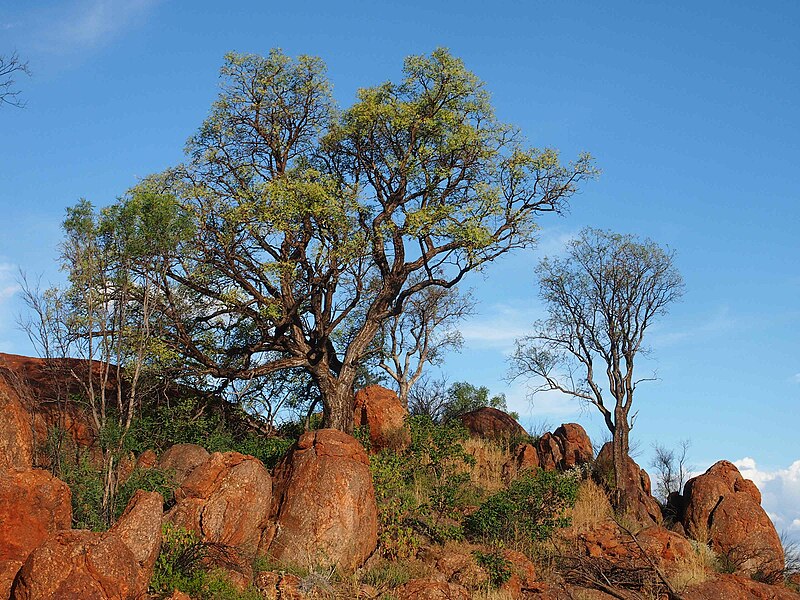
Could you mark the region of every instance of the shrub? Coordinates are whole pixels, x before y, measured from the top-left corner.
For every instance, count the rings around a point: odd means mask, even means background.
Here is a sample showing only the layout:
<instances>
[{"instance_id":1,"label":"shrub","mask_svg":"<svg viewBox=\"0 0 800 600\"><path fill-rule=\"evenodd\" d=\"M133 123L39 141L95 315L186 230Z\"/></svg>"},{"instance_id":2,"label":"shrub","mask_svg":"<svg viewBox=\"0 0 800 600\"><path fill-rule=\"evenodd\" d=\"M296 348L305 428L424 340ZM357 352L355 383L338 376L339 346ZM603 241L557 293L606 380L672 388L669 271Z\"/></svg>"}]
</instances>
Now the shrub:
<instances>
[{"instance_id":1,"label":"shrub","mask_svg":"<svg viewBox=\"0 0 800 600\"><path fill-rule=\"evenodd\" d=\"M475 551L474 554L477 564L486 570L489 576L489 581L492 586L499 587L508 581L512 575L512 563L504 557L499 550L494 550L490 552Z\"/></svg>"},{"instance_id":2,"label":"shrub","mask_svg":"<svg viewBox=\"0 0 800 600\"><path fill-rule=\"evenodd\" d=\"M175 488L174 477L172 472L154 467L143 469L136 468L124 483L118 487L116 498L115 519L118 519L137 490L152 491L159 492L166 502L170 499Z\"/></svg>"},{"instance_id":3,"label":"shrub","mask_svg":"<svg viewBox=\"0 0 800 600\"><path fill-rule=\"evenodd\" d=\"M75 460L61 460L60 478L69 486L72 496L72 524L75 529L88 529L94 531L102 531L107 528L102 506L104 488L102 475L101 471L92 465L86 453L80 453Z\"/></svg>"},{"instance_id":4,"label":"shrub","mask_svg":"<svg viewBox=\"0 0 800 600\"><path fill-rule=\"evenodd\" d=\"M499 492L488 498L475 513L469 516L466 522L467 531L473 536L491 542L540 541L549 538L555 528L569 526L570 520L564 514L567 509L572 507L576 501L579 482L577 473L560 473L537 470L525 473L511 484L508 489Z\"/></svg>"}]
</instances>

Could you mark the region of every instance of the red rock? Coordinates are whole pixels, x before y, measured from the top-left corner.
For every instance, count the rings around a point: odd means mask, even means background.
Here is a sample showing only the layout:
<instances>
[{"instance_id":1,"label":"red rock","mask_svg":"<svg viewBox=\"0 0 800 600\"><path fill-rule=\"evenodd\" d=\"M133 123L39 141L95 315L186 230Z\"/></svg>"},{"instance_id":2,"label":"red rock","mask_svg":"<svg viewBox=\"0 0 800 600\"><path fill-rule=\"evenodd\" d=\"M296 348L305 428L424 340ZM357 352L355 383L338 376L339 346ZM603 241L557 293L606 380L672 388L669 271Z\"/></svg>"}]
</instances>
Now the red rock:
<instances>
[{"instance_id":1,"label":"red rock","mask_svg":"<svg viewBox=\"0 0 800 600\"><path fill-rule=\"evenodd\" d=\"M629 494L628 516L643 525L655 524L660 525L663 519L659 503L651 496L651 485L649 475L632 458L628 457L623 473L624 485ZM614 473L611 442L607 442L601 449L595 462L596 470L608 477L610 481L614 482Z\"/></svg>"},{"instance_id":2,"label":"red rock","mask_svg":"<svg viewBox=\"0 0 800 600\"><path fill-rule=\"evenodd\" d=\"M151 468L155 466L158 461L158 456L153 450L149 449L143 452L137 457L136 462L136 468L142 470Z\"/></svg>"},{"instance_id":3,"label":"red rock","mask_svg":"<svg viewBox=\"0 0 800 600\"><path fill-rule=\"evenodd\" d=\"M223 544L235 547L245 555L254 556L271 508L272 482L269 472L259 460L236 452L212 453L204 463L194 468L175 492L176 504L167 515L167 520L179 526L195 531L202 541Z\"/></svg>"},{"instance_id":4,"label":"red rock","mask_svg":"<svg viewBox=\"0 0 800 600\"><path fill-rule=\"evenodd\" d=\"M306 432L274 471L275 480L272 516L275 524L265 532L261 545L261 551L266 552L275 560L304 567L337 565L343 572L358 568L374 550L377 544L377 511L368 458L362 446L352 437L340 431L329 429Z\"/></svg>"},{"instance_id":5,"label":"red rock","mask_svg":"<svg viewBox=\"0 0 800 600\"><path fill-rule=\"evenodd\" d=\"M297 576L285 573L261 572L256 577L255 582L255 586L261 593L265 600L305 600L308 596L301 591L301 581Z\"/></svg>"},{"instance_id":6,"label":"red rock","mask_svg":"<svg viewBox=\"0 0 800 600\"><path fill-rule=\"evenodd\" d=\"M681 593L683 600L796 600L800 599L800 595L781 585L768 585L754 581L746 577L724 574L689 588Z\"/></svg>"},{"instance_id":7,"label":"red rock","mask_svg":"<svg viewBox=\"0 0 800 600\"><path fill-rule=\"evenodd\" d=\"M535 444L539 458L539 462L542 469L546 471L553 471L558 470L563 461L563 452L561 447L560 440L550 433L545 433Z\"/></svg>"},{"instance_id":8,"label":"red rock","mask_svg":"<svg viewBox=\"0 0 800 600\"><path fill-rule=\"evenodd\" d=\"M17 572L32 551L53 533L70 528L72 515L70 490L67 485L46 471L39 470L0 472L0 598L7 598L13 580Z\"/></svg>"},{"instance_id":9,"label":"red rock","mask_svg":"<svg viewBox=\"0 0 800 600\"><path fill-rule=\"evenodd\" d=\"M510 563L512 574L510 578L500 588L516 600L525 598L525 593L538 588L538 585L535 566L525 554L511 549L507 549L502 552L503 557Z\"/></svg>"},{"instance_id":10,"label":"red rock","mask_svg":"<svg viewBox=\"0 0 800 600\"><path fill-rule=\"evenodd\" d=\"M166 600L192 600L190 596L176 589Z\"/></svg>"},{"instance_id":11,"label":"red rock","mask_svg":"<svg viewBox=\"0 0 800 600\"><path fill-rule=\"evenodd\" d=\"M528 435L524 428L513 418L503 411L490 407L483 407L460 416L460 420L472 436L489 439L512 439L516 437L524 437Z\"/></svg>"},{"instance_id":12,"label":"red rock","mask_svg":"<svg viewBox=\"0 0 800 600\"><path fill-rule=\"evenodd\" d=\"M354 411L354 422L356 426L368 426L372 451L377 452L383 449L403 450L410 442L410 433L407 422L408 413L396 393L379 385L371 385L359 391L355 396Z\"/></svg>"},{"instance_id":13,"label":"red rock","mask_svg":"<svg viewBox=\"0 0 800 600\"><path fill-rule=\"evenodd\" d=\"M503 467L503 477L505 481L509 482L518 476L521 471L540 467L546 471L567 470L579 464L591 462L593 458L593 450L591 441L582 426L574 423L563 424L552 433L546 433L534 443L524 443L517 446L512 450L512 456Z\"/></svg>"},{"instance_id":14,"label":"red rock","mask_svg":"<svg viewBox=\"0 0 800 600\"><path fill-rule=\"evenodd\" d=\"M728 461L720 461L711 467L703 474L688 481L685 487L683 524L689 535L697 539L708 540L715 551L728 559L736 569L736 574L775 577L784 568L784 556L779 537L769 517L760 505L760 494L752 482L743 478L736 467Z\"/></svg>"},{"instance_id":15,"label":"red rock","mask_svg":"<svg viewBox=\"0 0 800 600\"><path fill-rule=\"evenodd\" d=\"M71 598L93 600L138 600L146 594L154 563L160 549L161 531L162 498L159 493L138 491L134 496L119 521L106 533L97 533L81 530L62 531L54 534L32 552L25 562L14 583L11 600L58 600Z\"/></svg>"},{"instance_id":16,"label":"red rock","mask_svg":"<svg viewBox=\"0 0 800 600\"><path fill-rule=\"evenodd\" d=\"M576 465L591 462L594 457L593 447L590 439L584 428L580 425L575 423L562 424L562 425L554 431L553 436L560 441L562 456L562 463L558 466L562 469L569 469Z\"/></svg>"},{"instance_id":17,"label":"red rock","mask_svg":"<svg viewBox=\"0 0 800 600\"><path fill-rule=\"evenodd\" d=\"M158 464L160 469L174 472L174 480L176 484L180 486L186 478L194 469L208 460L210 453L200 446L193 444L176 444L167 449L159 459Z\"/></svg>"},{"instance_id":18,"label":"red rock","mask_svg":"<svg viewBox=\"0 0 800 600\"><path fill-rule=\"evenodd\" d=\"M0 428L0 471L10 469L30 469L33 461L33 441L32 418L21 402L13 386L9 384L6 378L0 375Z\"/></svg>"},{"instance_id":19,"label":"red rock","mask_svg":"<svg viewBox=\"0 0 800 600\"><path fill-rule=\"evenodd\" d=\"M469 600L470 595L466 588L460 585L442 582L431 579L416 579L410 581L398 589L394 593L398 600Z\"/></svg>"}]
</instances>

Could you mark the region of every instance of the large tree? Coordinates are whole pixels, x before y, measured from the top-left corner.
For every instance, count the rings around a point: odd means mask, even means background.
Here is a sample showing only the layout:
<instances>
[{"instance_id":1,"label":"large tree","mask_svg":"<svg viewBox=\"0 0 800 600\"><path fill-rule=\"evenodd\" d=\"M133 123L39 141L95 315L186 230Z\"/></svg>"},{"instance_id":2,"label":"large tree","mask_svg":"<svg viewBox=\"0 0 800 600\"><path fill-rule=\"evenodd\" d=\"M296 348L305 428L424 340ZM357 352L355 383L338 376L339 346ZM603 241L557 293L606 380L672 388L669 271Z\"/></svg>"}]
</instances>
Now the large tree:
<instances>
[{"instance_id":1,"label":"large tree","mask_svg":"<svg viewBox=\"0 0 800 600\"><path fill-rule=\"evenodd\" d=\"M664 314L670 304L683 294L683 281L674 264L674 255L649 240L640 241L633 236L589 228L582 231L579 237L569 243L565 258L543 259L537 268L541 297L547 306L548 318L535 324L533 334L518 340L516 351L512 358L512 375L533 377L539 384L535 391L555 390L586 401L600 412L612 436L614 471L618 502L624 509L627 497L625 468L629 455L629 436L633 423L631 412L638 383L651 378L636 378L635 367L637 356L645 350L644 335L656 318Z\"/></svg>"},{"instance_id":2,"label":"large tree","mask_svg":"<svg viewBox=\"0 0 800 600\"><path fill-rule=\"evenodd\" d=\"M21 73L30 76L30 70L27 62L21 59L17 53L14 52L9 55L0 55L0 106L6 104L17 107L22 107L26 104L19 97L19 90L16 89L14 76Z\"/></svg>"},{"instance_id":3,"label":"large tree","mask_svg":"<svg viewBox=\"0 0 800 600\"><path fill-rule=\"evenodd\" d=\"M188 145L188 162L142 185L175 194L194 221L196 233L170 271L164 286L165 309L172 318L171 341L202 373L221 379L252 378L289 368L305 368L321 391L326 426L349 431L353 427L352 393L364 357L375 350L374 339L384 321L400 314L409 300L431 288L452 288L468 273L478 269L510 250L532 244L538 215L562 210L580 182L595 174L591 158L582 154L574 163L562 164L555 150L524 147L518 130L498 122L483 84L457 59L441 48L428 56L412 56L405 61L403 80L360 90L355 104L341 113L334 105L322 61L305 55L293 60L276 50L265 56L229 54L221 71L222 90L207 120Z\"/></svg>"}]
</instances>

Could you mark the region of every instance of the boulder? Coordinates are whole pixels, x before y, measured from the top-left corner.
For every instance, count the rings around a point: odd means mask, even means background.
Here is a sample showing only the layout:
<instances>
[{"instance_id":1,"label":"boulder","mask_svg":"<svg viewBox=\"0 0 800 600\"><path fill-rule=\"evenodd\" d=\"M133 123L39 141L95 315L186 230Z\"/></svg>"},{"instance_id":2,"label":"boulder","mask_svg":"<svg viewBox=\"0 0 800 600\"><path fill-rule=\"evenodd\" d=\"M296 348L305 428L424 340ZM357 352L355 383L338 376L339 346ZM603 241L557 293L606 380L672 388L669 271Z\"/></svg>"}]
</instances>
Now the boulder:
<instances>
[{"instance_id":1,"label":"boulder","mask_svg":"<svg viewBox=\"0 0 800 600\"><path fill-rule=\"evenodd\" d=\"M579 464L592 462L593 456L593 448L590 440L583 427L575 423L567 423L560 426L552 433L546 433L534 443L521 443L512 450L512 456L503 467L503 478L508 482L515 478L519 472L527 469L540 468L548 471L569 469Z\"/></svg>"},{"instance_id":2,"label":"boulder","mask_svg":"<svg viewBox=\"0 0 800 600\"><path fill-rule=\"evenodd\" d=\"M730 574L723 574L699 584L690 587L681 594L684 600L794 600L800 599L800 595L781 585L768 585L757 582L749 578Z\"/></svg>"},{"instance_id":3,"label":"boulder","mask_svg":"<svg viewBox=\"0 0 800 600\"><path fill-rule=\"evenodd\" d=\"M30 469L33 462L33 441L32 418L23 405L13 386L4 375L0 374L0 427L0 471L11 469Z\"/></svg>"},{"instance_id":4,"label":"boulder","mask_svg":"<svg viewBox=\"0 0 800 600\"><path fill-rule=\"evenodd\" d=\"M401 450L408 446L410 442L410 433L407 422L408 412L397 395L392 391L378 385L370 385L356 393L354 405L354 422L357 427L368 426L370 439L371 451L376 452L384 449Z\"/></svg>"},{"instance_id":5,"label":"boulder","mask_svg":"<svg viewBox=\"0 0 800 600\"><path fill-rule=\"evenodd\" d=\"M693 538L709 542L714 550L728 561L737 574L749 576L772 577L784 569L784 556L781 542L772 522L760 504L761 496L753 482L742 477L736 466L727 461L719 461L701 475L689 480L685 485L683 502L684 510L682 522L688 534Z\"/></svg>"},{"instance_id":6,"label":"boulder","mask_svg":"<svg viewBox=\"0 0 800 600\"><path fill-rule=\"evenodd\" d=\"M336 565L343 571L352 571L361 565L377 546L377 510L367 454L356 439L338 430L324 429L305 433L276 468L272 515L273 525L265 531L260 550L267 553L273 560L305 567L318 566L328 567Z\"/></svg>"},{"instance_id":7,"label":"boulder","mask_svg":"<svg viewBox=\"0 0 800 600\"><path fill-rule=\"evenodd\" d=\"M438 581L431 579L413 579L393 592L398 600L470 600L470 595L467 589L460 585Z\"/></svg>"},{"instance_id":8,"label":"boulder","mask_svg":"<svg viewBox=\"0 0 800 600\"><path fill-rule=\"evenodd\" d=\"M8 598L12 582L20 568L31 552L53 533L70 528L72 515L71 500L71 493L67 485L44 470L0 471L0 598Z\"/></svg>"},{"instance_id":9,"label":"boulder","mask_svg":"<svg viewBox=\"0 0 800 600\"><path fill-rule=\"evenodd\" d=\"M512 417L503 411L490 407L483 407L464 414L459 417L463 425L473 437L489 439L508 439L527 437L527 431Z\"/></svg>"},{"instance_id":10,"label":"boulder","mask_svg":"<svg viewBox=\"0 0 800 600\"><path fill-rule=\"evenodd\" d=\"M176 444L167 449L162 455L158 461L158 467L163 470L173 471L174 475L174 481L179 487L183 482L194 469L208 460L210 453L200 446L193 444Z\"/></svg>"},{"instance_id":11,"label":"boulder","mask_svg":"<svg viewBox=\"0 0 800 600\"><path fill-rule=\"evenodd\" d=\"M144 470L149 469L155 466L158 462L158 456L152 449L148 449L143 452L137 457L135 465L136 469Z\"/></svg>"},{"instance_id":12,"label":"boulder","mask_svg":"<svg viewBox=\"0 0 800 600\"><path fill-rule=\"evenodd\" d=\"M56 533L35 549L26 560L13 585L11 596L12 600L58 600L68 598L79 598L89 600L138 600L146 594L156 558L160 549L161 535L162 497L158 493L139 491L135 494L119 521L106 533L98 533L82 530L70 530Z\"/></svg>"},{"instance_id":13,"label":"boulder","mask_svg":"<svg viewBox=\"0 0 800 600\"><path fill-rule=\"evenodd\" d=\"M628 456L623 470L624 488L628 494L628 504L626 508L628 516L643 525L661 524L663 520L661 509L658 503L651 495L651 484L649 476L632 458ZM611 442L607 442L600 451L595 462L596 472L600 473L604 483L614 482L614 475L613 456Z\"/></svg>"},{"instance_id":14,"label":"boulder","mask_svg":"<svg viewBox=\"0 0 800 600\"><path fill-rule=\"evenodd\" d=\"M167 520L176 525L196 532L201 541L235 547L246 556L254 556L271 508L272 490L272 480L268 471L258 459L235 452L217 453L210 454L206 461L192 469L175 493L176 504L167 515Z\"/></svg>"},{"instance_id":15,"label":"boulder","mask_svg":"<svg viewBox=\"0 0 800 600\"><path fill-rule=\"evenodd\" d=\"M536 568L527 556L521 552L510 549L506 549L502 551L503 558L509 562L512 572L511 576L506 582L502 584L501 589L514 599L522 599L526 597L526 592L540 591L540 582L535 581L537 580Z\"/></svg>"}]
</instances>

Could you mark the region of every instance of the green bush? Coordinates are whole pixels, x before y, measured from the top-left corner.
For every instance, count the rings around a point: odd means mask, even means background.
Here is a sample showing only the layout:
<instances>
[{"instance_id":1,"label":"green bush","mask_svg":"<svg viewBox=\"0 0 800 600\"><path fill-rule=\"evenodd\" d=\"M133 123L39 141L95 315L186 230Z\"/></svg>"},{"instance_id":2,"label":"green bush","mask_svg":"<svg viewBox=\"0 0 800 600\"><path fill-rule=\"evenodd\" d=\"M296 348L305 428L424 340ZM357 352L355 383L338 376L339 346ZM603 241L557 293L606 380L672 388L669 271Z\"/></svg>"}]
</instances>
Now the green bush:
<instances>
[{"instance_id":1,"label":"green bush","mask_svg":"<svg viewBox=\"0 0 800 600\"><path fill-rule=\"evenodd\" d=\"M489 582L494 587L500 587L510 579L512 575L512 563L503 556L498 550L488 552L475 551L474 554L477 564L485 569L489 576Z\"/></svg>"},{"instance_id":2,"label":"green bush","mask_svg":"<svg viewBox=\"0 0 800 600\"><path fill-rule=\"evenodd\" d=\"M103 479L101 471L92 465L85 452L80 454L73 460L62 460L59 476L70 487L72 498L72 526L77 529L88 529L94 531L104 531L106 527L102 504L104 490Z\"/></svg>"},{"instance_id":3,"label":"green bush","mask_svg":"<svg viewBox=\"0 0 800 600\"><path fill-rule=\"evenodd\" d=\"M175 488L174 476L172 472L153 467L146 469L135 469L124 483L117 488L115 507L115 519L118 519L137 490L142 490L150 492L155 491L160 493L165 502L169 501Z\"/></svg>"},{"instance_id":4,"label":"green bush","mask_svg":"<svg viewBox=\"0 0 800 600\"><path fill-rule=\"evenodd\" d=\"M495 494L486 500L475 513L469 516L465 523L468 533L472 536L488 542L511 542L544 540L550 537L555 528L569 526L569 519L563 515L566 509L575 505L579 483L578 473L561 473L536 470L524 474L512 483L509 488Z\"/></svg>"}]
</instances>

